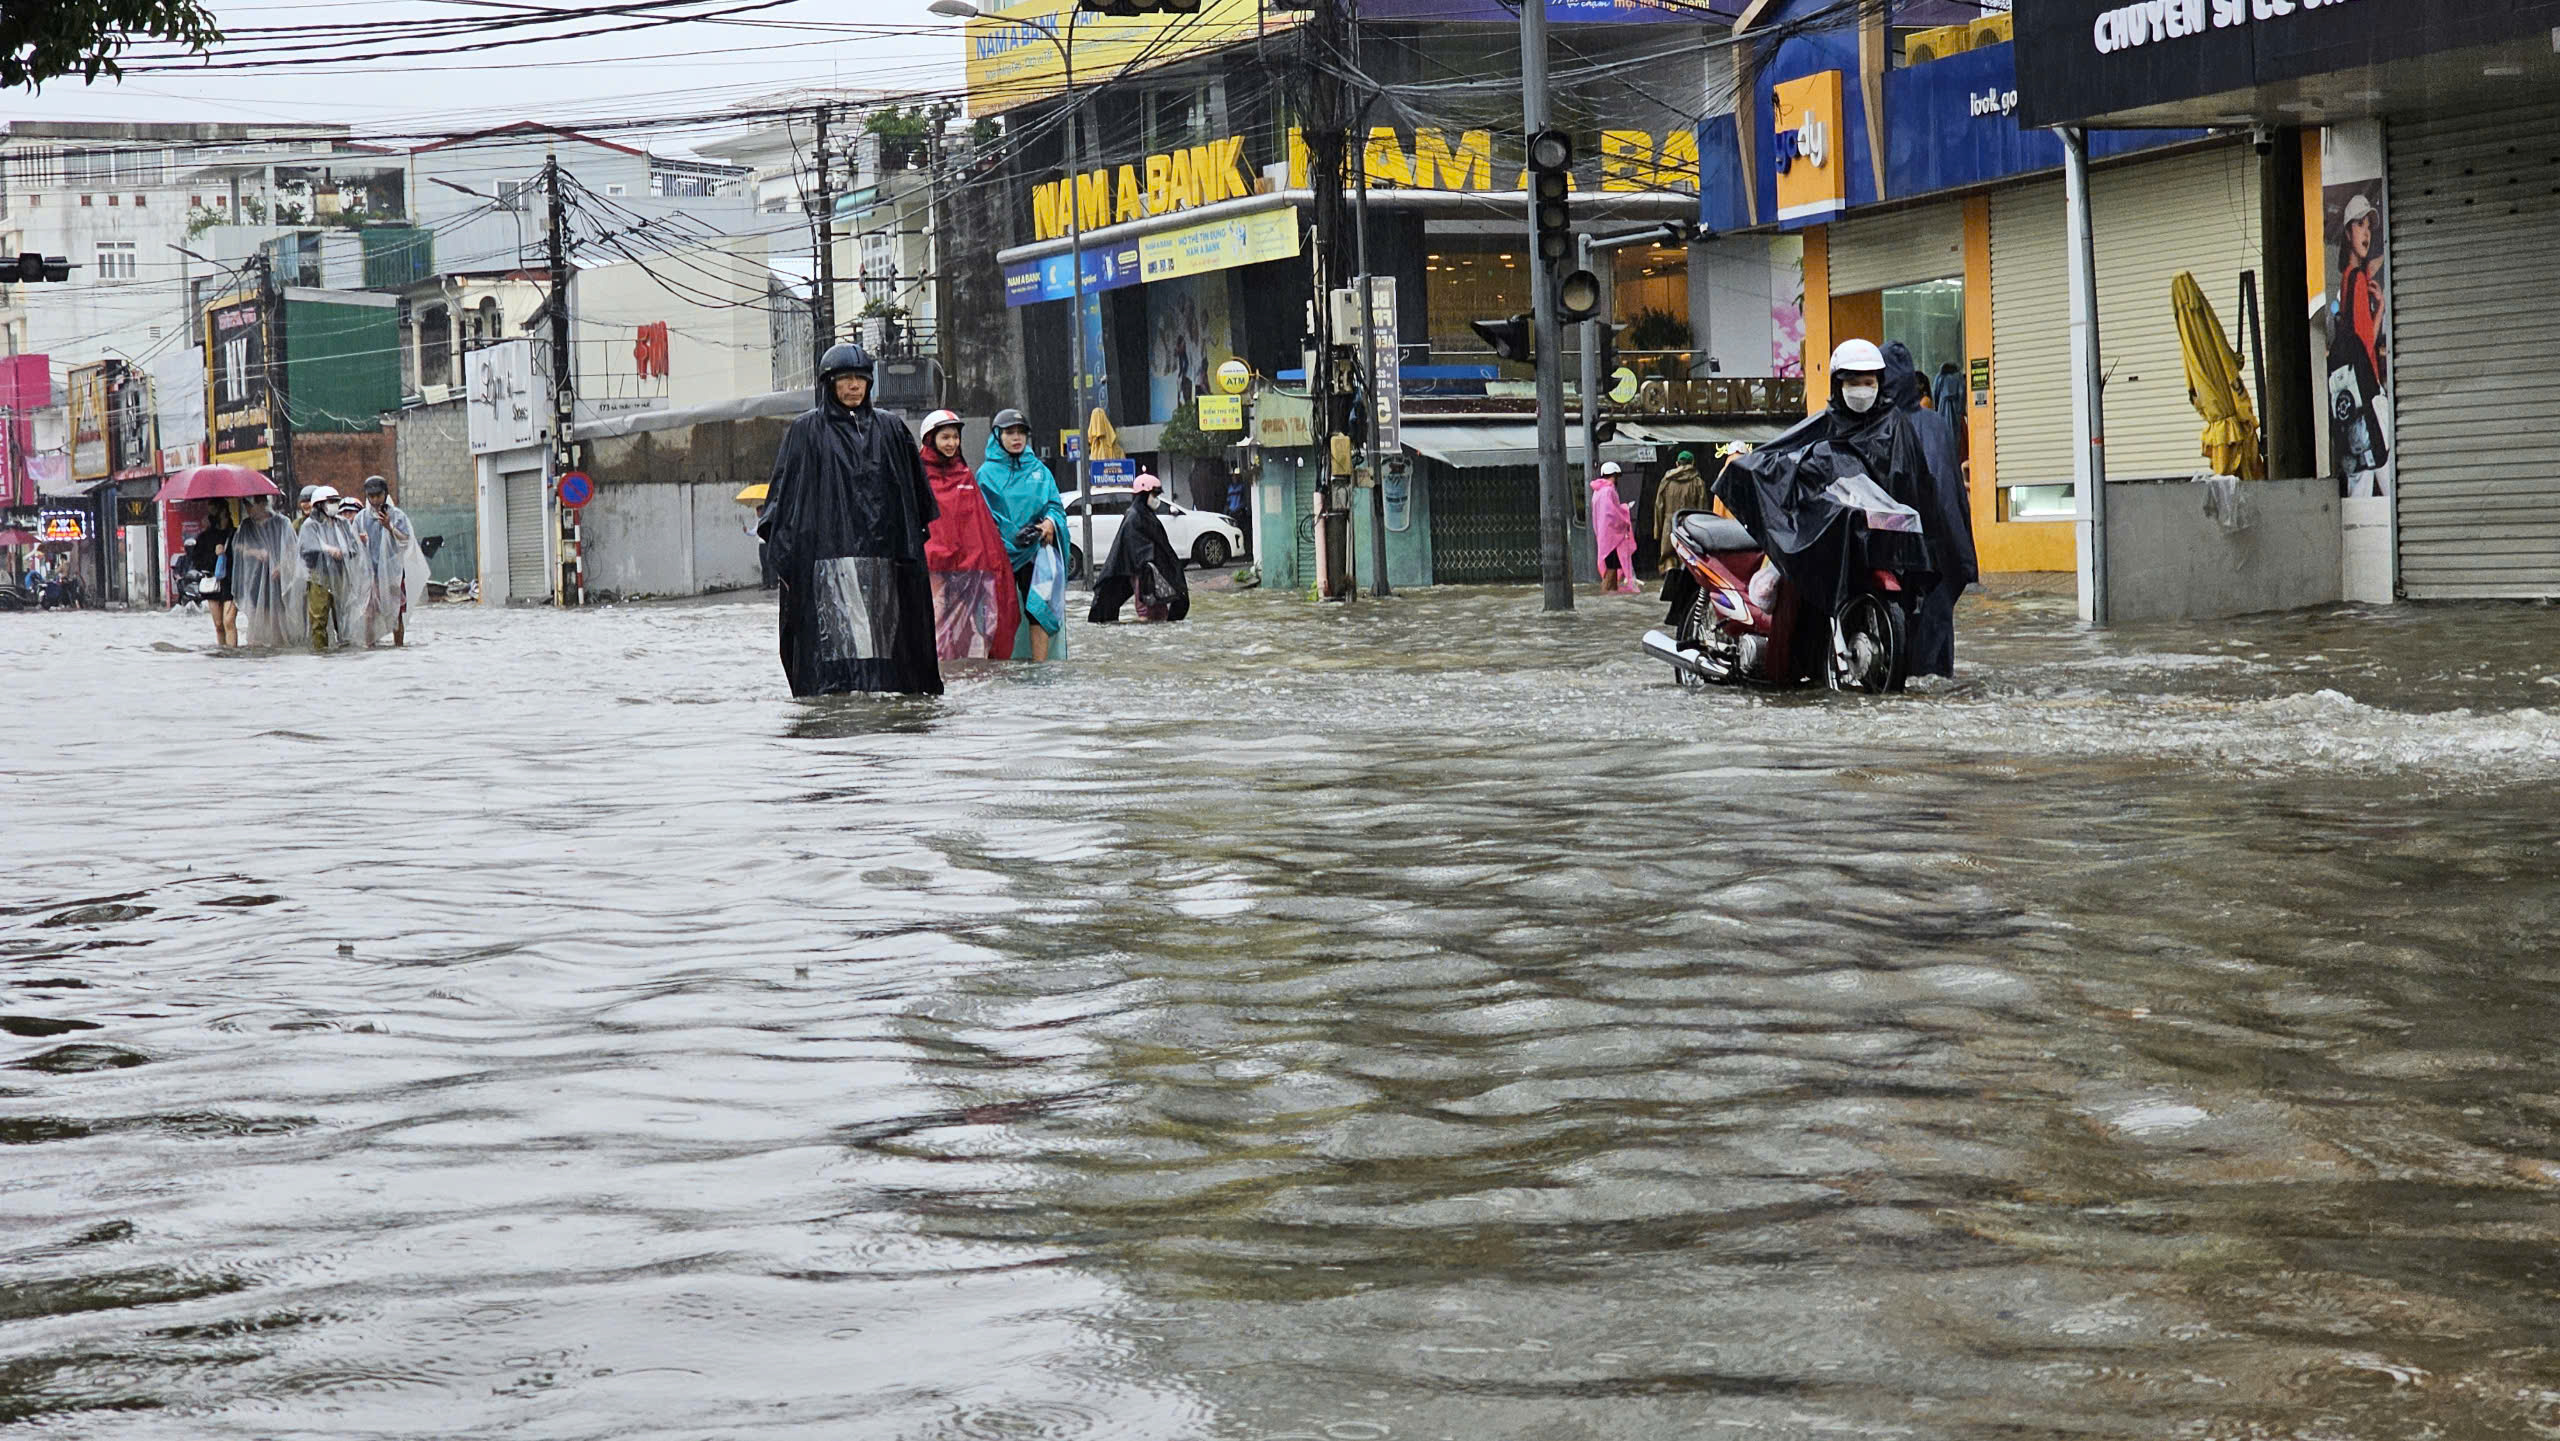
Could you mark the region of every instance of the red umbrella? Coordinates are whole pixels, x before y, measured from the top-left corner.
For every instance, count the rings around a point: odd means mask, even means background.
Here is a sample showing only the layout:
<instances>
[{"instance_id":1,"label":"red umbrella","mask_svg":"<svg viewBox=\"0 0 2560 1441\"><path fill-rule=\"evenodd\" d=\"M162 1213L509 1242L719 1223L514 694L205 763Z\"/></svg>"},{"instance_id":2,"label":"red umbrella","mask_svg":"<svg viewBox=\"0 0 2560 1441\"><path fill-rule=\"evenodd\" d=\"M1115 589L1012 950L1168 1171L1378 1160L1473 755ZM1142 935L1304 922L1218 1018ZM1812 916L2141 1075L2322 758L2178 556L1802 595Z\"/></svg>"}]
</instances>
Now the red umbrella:
<instances>
[{"instance_id":1,"label":"red umbrella","mask_svg":"<svg viewBox=\"0 0 2560 1441\"><path fill-rule=\"evenodd\" d=\"M154 499L159 503L166 504L222 498L238 498L282 494L266 475L250 467L228 464L189 466L171 474Z\"/></svg>"},{"instance_id":2,"label":"red umbrella","mask_svg":"<svg viewBox=\"0 0 2560 1441\"><path fill-rule=\"evenodd\" d=\"M0 547L22 547L37 544L37 538L33 533L22 528L0 529Z\"/></svg>"}]
</instances>

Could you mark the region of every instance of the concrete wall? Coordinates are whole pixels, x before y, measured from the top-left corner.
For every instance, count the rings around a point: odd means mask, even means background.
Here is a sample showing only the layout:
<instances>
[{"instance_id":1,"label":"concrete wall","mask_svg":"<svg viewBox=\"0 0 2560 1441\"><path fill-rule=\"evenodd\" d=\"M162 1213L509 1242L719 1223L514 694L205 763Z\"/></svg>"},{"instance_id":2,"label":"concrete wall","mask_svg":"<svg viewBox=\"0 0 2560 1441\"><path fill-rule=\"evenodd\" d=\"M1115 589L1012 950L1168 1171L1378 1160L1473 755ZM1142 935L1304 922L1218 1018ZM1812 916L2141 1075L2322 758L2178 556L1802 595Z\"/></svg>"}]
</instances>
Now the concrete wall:
<instances>
[{"instance_id":1,"label":"concrete wall","mask_svg":"<svg viewBox=\"0 0 2560 1441\"><path fill-rule=\"evenodd\" d=\"M2112 622L2120 625L2154 621L2207 619L2332 604L2341 598L2341 520L2336 481L2328 479L2242 483L2244 526L2229 530L2208 511L2209 487L2190 481L2112 483L2107 490L2109 603Z\"/></svg>"},{"instance_id":2,"label":"concrete wall","mask_svg":"<svg viewBox=\"0 0 2560 1441\"><path fill-rule=\"evenodd\" d=\"M776 415L711 420L587 439L587 469L598 491L585 516L587 586L591 598L685 595L750 587L761 583L758 543L745 527L749 509L733 500L740 488L767 481L789 417Z\"/></svg>"},{"instance_id":3,"label":"concrete wall","mask_svg":"<svg viewBox=\"0 0 2560 1441\"><path fill-rule=\"evenodd\" d=\"M386 419L394 439L396 461L395 496L422 537L441 535L444 541L430 563L431 578L438 582L457 577L468 579L477 575L477 536L476 471L468 447L465 401L455 400L441 404L412 407Z\"/></svg>"}]
</instances>

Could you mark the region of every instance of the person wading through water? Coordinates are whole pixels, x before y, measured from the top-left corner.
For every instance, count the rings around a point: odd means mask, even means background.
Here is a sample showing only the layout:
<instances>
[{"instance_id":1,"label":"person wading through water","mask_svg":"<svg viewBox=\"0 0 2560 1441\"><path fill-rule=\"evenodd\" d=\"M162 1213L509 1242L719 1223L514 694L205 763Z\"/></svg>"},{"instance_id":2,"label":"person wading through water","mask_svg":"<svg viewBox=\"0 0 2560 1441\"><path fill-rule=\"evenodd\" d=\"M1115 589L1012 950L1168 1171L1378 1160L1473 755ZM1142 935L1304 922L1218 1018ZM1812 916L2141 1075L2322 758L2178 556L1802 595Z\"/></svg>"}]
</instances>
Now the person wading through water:
<instances>
[{"instance_id":1,"label":"person wading through water","mask_svg":"<svg viewBox=\"0 0 2560 1441\"><path fill-rule=\"evenodd\" d=\"M1007 551L969 463L961 457L962 421L953 411L937 410L924 419L922 459L940 514L931 526L926 554L935 611L938 654L941 660L968 658L1011 659L1020 623L1019 600Z\"/></svg>"},{"instance_id":2,"label":"person wading through water","mask_svg":"<svg viewBox=\"0 0 2560 1441\"><path fill-rule=\"evenodd\" d=\"M997 412L977 477L980 491L1006 544L1019 598L1024 602L1024 627L1029 646L1016 645L1015 657L1047 662L1063 640L1064 616L1053 612L1043 616L1045 601L1035 605L1030 591L1040 553L1060 545L1067 518L1055 477L1030 449L1030 423L1020 410L1009 408Z\"/></svg>"},{"instance_id":3,"label":"person wading through water","mask_svg":"<svg viewBox=\"0 0 2560 1441\"><path fill-rule=\"evenodd\" d=\"M875 362L863 346L836 344L822 357L815 407L794 420L779 447L757 533L767 544L780 587L779 651L794 696L865 692L940 695L943 687L935 650L933 608L926 567L926 543L938 511L914 439L902 421L870 404Z\"/></svg>"}]
</instances>

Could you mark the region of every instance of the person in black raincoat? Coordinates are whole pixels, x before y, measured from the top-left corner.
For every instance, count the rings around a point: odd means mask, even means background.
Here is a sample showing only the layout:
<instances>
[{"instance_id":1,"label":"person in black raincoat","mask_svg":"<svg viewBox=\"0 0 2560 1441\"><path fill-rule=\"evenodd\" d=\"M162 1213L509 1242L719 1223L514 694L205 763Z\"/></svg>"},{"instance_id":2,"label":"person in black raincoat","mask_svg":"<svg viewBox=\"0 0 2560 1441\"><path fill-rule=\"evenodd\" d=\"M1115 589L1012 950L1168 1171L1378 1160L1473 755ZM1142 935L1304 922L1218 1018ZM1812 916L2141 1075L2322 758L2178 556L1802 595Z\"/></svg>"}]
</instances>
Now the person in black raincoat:
<instances>
[{"instance_id":1,"label":"person in black raincoat","mask_svg":"<svg viewBox=\"0 0 2560 1441\"><path fill-rule=\"evenodd\" d=\"M1140 621L1180 621L1187 617L1189 598L1181 553L1175 549L1153 505L1162 483L1153 474L1143 473L1135 477L1133 502L1119 529L1105 566L1098 574L1088 620L1096 624L1116 624L1123 604L1135 599Z\"/></svg>"},{"instance_id":2,"label":"person in black raincoat","mask_svg":"<svg viewBox=\"0 0 2560 1441\"><path fill-rule=\"evenodd\" d=\"M1895 501L1920 513L1925 532L1935 532L1933 485L1917 427L1884 399L1885 359L1873 342L1851 339L1833 352L1831 403L1826 409L1723 467L1712 486L1714 496L1756 537L1795 593L1796 625L1787 648L1791 680L1817 678L1830 647L1828 629L1845 596L1852 569L1888 568L1923 589L1936 583L1928 534L1879 532L1848 524L1851 509L1828 493L1831 483L1847 475L1864 474Z\"/></svg>"},{"instance_id":3,"label":"person in black raincoat","mask_svg":"<svg viewBox=\"0 0 2560 1441\"><path fill-rule=\"evenodd\" d=\"M1919 600L1909 634L1910 674L1952 677L1954 664L1954 613L1963 589L1979 580L1968 493L1956 426L1948 416L1924 407L1925 381L1908 346L1895 340L1884 347L1883 399L1913 428L1929 473L1922 499L1898 496L1922 513L1938 574L1937 583Z\"/></svg>"},{"instance_id":4,"label":"person in black raincoat","mask_svg":"<svg viewBox=\"0 0 2560 1441\"><path fill-rule=\"evenodd\" d=\"M915 440L899 417L876 410L869 399L875 362L859 344L838 344L821 361L816 407L793 421L778 451L757 533L766 542L780 589L780 654L793 694L799 696L856 692L942 694L925 549L930 523L939 515Z\"/></svg>"}]
</instances>

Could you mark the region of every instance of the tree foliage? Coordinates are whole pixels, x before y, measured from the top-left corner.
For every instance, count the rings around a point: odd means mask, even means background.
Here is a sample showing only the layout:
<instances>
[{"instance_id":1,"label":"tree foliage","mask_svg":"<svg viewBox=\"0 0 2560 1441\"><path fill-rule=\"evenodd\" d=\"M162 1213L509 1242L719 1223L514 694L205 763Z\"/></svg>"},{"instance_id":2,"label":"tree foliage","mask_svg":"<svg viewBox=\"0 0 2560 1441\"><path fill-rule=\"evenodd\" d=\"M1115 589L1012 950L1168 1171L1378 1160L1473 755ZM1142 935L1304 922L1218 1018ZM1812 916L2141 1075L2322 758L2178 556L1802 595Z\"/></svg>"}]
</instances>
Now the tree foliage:
<instances>
[{"instance_id":1,"label":"tree foliage","mask_svg":"<svg viewBox=\"0 0 2560 1441\"><path fill-rule=\"evenodd\" d=\"M116 57L138 37L168 41L201 53L223 38L213 13L195 0L10 0L0 7L0 85L38 88L44 81L72 75L92 84L100 75L120 76Z\"/></svg>"}]
</instances>

